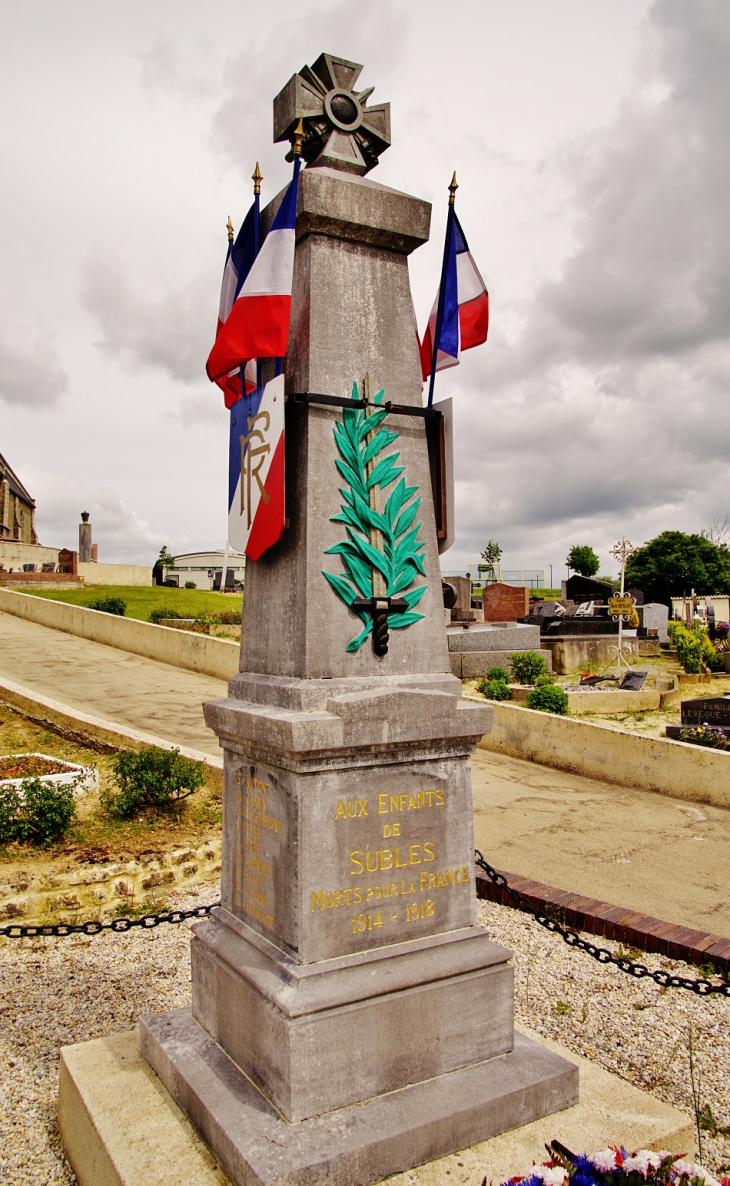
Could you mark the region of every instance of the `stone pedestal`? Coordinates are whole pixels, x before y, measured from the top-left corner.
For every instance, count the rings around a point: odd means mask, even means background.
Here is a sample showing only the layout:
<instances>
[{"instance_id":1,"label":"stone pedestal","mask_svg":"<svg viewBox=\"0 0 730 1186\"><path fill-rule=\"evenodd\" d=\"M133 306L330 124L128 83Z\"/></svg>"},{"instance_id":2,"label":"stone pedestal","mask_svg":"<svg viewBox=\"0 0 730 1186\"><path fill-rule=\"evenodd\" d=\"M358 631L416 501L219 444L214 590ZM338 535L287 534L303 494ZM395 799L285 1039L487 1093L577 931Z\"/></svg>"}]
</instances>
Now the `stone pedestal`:
<instances>
[{"instance_id":1,"label":"stone pedestal","mask_svg":"<svg viewBox=\"0 0 730 1186\"><path fill-rule=\"evenodd\" d=\"M367 372L371 396L420 409L422 388L406 256L428 238L429 204L354 175L329 168L307 168L300 178L290 335L286 363L286 513L289 525L281 540L246 570L240 673L229 682L229 699L204 706L225 753L221 908L193 929L193 1010L142 1020L143 1053L235 1183L363 1185L575 1103L578 1072L565 1060L514 1037L511 956L476 925L469 755L492 722L492 707L462 701L460 681L450 674L424 420L393 410L381 421L412 503L405 526L377 527L386 511L370 461L357 452L371 432L358 420L355 444L337 447L354 412L293 398L300 393L348 398ZM394 587L417 594L417 613L393 619L387 654L354 640L364 625L322 573L338 581L363 513L353 492L360 483L376 519L362 530L361 597L379 597L372 548L392 557ZM397 542L409 530L417 557L407 561ZM349 482L347 459L366 475ZM263 214L268 226L280 197Z\"/></svg>"},{"instance_id":2,"label":"stone pedestal","mask_svg":"<svg viewBox=\"0 0 730 1186\"><path fill-rule=\"evenodd\" d=\"M219 735L225 751L223 905L193 930L193 1010L142 1020L142 1051L235 1182L312 1182L316 1164L332 1183L367 1183L577 1102L577 1075L562 1058L514 1041L511 955L476 925L469 756L478 738L491 727L493 708L461 701L459 682L449 675L308 681L243 673L231 680L231 698L205 706L206 719ZM280 1175L282 1157L291 1176Z\"/></svg>"}]
</instances>

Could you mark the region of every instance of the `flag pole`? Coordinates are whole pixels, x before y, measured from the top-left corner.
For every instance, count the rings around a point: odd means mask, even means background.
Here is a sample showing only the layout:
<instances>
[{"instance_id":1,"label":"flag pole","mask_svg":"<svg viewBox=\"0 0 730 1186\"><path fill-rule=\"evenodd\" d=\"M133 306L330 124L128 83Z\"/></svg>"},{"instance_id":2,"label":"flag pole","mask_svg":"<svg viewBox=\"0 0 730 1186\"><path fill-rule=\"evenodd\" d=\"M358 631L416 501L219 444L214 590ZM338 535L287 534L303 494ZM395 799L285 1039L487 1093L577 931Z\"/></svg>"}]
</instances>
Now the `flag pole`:
<instances>
[{"instance_id":1,"label":"flag pole","mask_svg":"<svg viewBox=\"0 0 730 1186\"><path fill-rule=\"evenodd\" d=\"M258 255L260 246L260 201L261 183L263 176L260 171L259 162L257 161L252 178L254 185L254 203L255 207L254 222L254 245L255 257ZM256 359L256 383L257 389L261 384L261 360ZM245 387L242 369L242 395L245 395Z\"/></svg>"},{"instance_id":2,"label":"flag pole","mask_svg":"<svg viewBox=\"0 0 730 1186\"><path fill-rule=\"evenodd\" d=\"M235 235L233 225L229 214L226 226L228 242L228 247L227 260L231 253ZM224 557L221 578L221 592L224 588L227 574L227 565L229 546L229 542L227 538L224 553Z\"/></svg>"},{"instance_id":3,"label":"flag pole","mask_svg":"<svg viewBox=\"0 0 730 1186\"><path fill-rule=\"evenodd\" d=\"M453 220L456 190L458 186L455 170L451 182L448 188L450 193L441 277L437 310L437 314L432 352L431 369L428 402L428 407L432 406L434 393L436 366L441 331L443 322L446 280L450 241L453 228Z\"/></svg>"},{"instance_id":4,"label":"flag pole","mask_svg":"<svg viewBox=\"0 0 730 1186\"><path fill-rule=\"evenodd\" d=\"M292 136L292 152L294 164L292 180L296 180L299 174L301 163L302 143L305 137L305 131L301 114ZM278 376L281 374L283 359L277 357L275 367L275 375Z\"/></svg>"}]
</instances>

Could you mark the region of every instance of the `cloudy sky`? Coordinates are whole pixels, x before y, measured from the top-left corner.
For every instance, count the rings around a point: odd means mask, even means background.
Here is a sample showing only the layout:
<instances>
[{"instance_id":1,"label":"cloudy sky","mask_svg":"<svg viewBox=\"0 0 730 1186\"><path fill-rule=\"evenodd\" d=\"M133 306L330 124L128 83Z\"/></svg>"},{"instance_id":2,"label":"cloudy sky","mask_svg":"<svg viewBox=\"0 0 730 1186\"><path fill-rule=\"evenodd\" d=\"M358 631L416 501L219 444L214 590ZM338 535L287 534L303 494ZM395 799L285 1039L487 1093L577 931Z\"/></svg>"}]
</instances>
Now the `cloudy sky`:
<instances>
[{"instance_id":1,"label":"cloudy sky","mask_svg":"<svg viewBox=\"0 0 730 1186\"><path fill-rule=\"evenodd\" d=\"M221 0L5 0L0 6L0 135L3 183L0 189L0 448L37 500L40 542L73 546L80 510L90 510L101 559L151 563L163 542L175 552L222 545L225 535L227 412L203 373L215 321L228 213L237 225L250 201L250 173L260 159L266 197L275 194L290 174L280 146L271 145L271 101L290 76L324 50L365 63L361 83L392 104L393 143L372 178L435 202L431 242L410 258L414 300L423 325L438 282L448 182L457 169L459 215L491 294L490 343L463 356L461 367L439 376L436 392L456 399L457 542L443 560L451 572L474 560L489 537L499 540L507 567L552 567L558 580L571 543L591 543L612 572L608 549L623 532L639 543L668 528L696 531L729 513L730 259L729 227L730 7L726 0L491 0L334 2Z\"/></svg>"}]
</instances>

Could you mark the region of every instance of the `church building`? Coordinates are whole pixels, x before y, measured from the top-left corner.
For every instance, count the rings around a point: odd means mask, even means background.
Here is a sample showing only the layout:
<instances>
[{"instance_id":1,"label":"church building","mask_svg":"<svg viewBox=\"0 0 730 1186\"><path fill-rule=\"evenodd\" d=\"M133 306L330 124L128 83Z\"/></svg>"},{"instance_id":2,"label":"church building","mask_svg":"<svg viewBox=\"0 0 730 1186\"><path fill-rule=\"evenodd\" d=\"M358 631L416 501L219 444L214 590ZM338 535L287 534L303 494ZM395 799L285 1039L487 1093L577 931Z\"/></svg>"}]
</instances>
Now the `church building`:
<instances>
[{"instance_id":1,"label":"church building","mask_svg":"<svg viewBox=\"0 0 730 1186\"><path fill-rule=\"evenodd\" d=\"M0 540L13 540L28 544L38 544L35 528L35 502L30 495L4 457L0 453Z\"/></svg>"}]
</instances>

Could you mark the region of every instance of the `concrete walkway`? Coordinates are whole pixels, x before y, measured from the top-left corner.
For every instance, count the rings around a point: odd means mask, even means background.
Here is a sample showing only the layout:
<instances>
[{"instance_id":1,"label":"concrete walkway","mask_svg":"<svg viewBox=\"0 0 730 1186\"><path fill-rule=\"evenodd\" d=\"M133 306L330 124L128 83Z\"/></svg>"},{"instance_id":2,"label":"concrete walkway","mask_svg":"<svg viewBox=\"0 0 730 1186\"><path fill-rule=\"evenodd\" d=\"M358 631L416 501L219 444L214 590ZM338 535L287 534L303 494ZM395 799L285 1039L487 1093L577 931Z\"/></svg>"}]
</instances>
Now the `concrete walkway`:
<instances>
[{"instance_id":1,"label":"concrete walkway","mask_svg":"<svg viewBox=\"0 0 730 1186\"><path fill-rule=\"evenodd\" d=\"M171 742L217 756L221 754L217 738L205 725L200 705L206 700L226 698L227 682L144 658L58 631L0 612L0 676L85 713L127 725Z\"/></svg>"},{"instance_id":2,"label":"concrete walkway","mask_svg":"<svg viewBox=\"0 0 730 1186\"><path fill-rule=\"evenodd\" d=\"M475 841L491 864L564 889L599 898L674 922L730 937L730 813L720 808L692 806L684 801L569 774L551 768L478 749L472 761ZM217 740L203 724L201 702L226 696L226 683L130 654L0 613L0 676L77 709L210 754L220 755Z\"/></svg>"}]
</instances>

